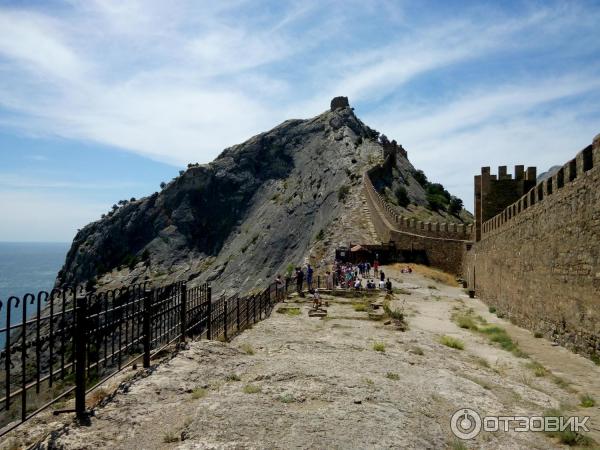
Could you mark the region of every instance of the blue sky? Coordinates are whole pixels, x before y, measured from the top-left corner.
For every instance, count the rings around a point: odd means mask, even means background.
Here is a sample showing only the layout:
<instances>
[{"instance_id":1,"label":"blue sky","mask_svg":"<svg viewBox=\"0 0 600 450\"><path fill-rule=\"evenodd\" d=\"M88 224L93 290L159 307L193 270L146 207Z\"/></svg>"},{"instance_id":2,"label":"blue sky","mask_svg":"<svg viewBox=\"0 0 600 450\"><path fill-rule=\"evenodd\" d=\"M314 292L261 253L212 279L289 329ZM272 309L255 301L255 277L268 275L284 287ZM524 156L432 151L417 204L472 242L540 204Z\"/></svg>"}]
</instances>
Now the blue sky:
<instances>
[{"instance_id":1,"label":"blue sky","mask_svg":"<svg viewBox=\"0 0 600 450\"><path fill-rule=\"evenodd\" d=\"M515 2L343 1L128 1L0 1L0 241L70 241L78 228L97 218L119 199L148 195L190 162L209 162L226 147L242 141L289 118L308 118L326 110L333 95L346 95L362 120L404 145L413 164L461 198L472 209L472 178L483 165L537 165L539 172L552 165L564 163L600 133L600 4L596 2L519 1Z\"/></svg>"}]
</instances>

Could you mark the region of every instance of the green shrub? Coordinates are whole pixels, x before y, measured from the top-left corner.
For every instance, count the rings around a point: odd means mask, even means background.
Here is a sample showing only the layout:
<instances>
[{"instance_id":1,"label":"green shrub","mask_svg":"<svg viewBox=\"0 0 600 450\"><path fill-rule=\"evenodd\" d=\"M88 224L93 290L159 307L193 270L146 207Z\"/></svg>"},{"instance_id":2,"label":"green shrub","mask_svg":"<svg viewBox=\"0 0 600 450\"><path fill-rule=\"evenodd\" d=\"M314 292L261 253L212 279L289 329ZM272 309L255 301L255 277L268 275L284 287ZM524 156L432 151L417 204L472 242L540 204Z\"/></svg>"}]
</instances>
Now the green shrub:
<instances>
[{"instance_id":1,"label":"green shrub","mask_svg":"<svg viewBox=\"0 0 600 450\"><path fill-rule=\"evenodd\" d=\"M395 195L397 200L398 205L404 207L408 206L410 204L410 200L405 186L400 185L395 191Z\"/></svg>"},{"instance_id":2,"label":"green shrub","mask_svg":"<svg viewBox=\"0 0 600 450\"><path fill-rule=\"evenodd\" d=\"M449 203L448 212L453 215L457 216L462 210L463 208L463 201L459 198L452 196Z\"/></svg>"},{"instance_id":3,"label":"green shrub","mask_svg":"<svg viewBox=\"0 0 600 450\"><path fill-rule=\"evenodd\" d=\"M490 306L489 308L489 312L493 314L497 313L496 312L496 308L494 306Z\"/></svg>"},{"instance_id":4,"label":"green shrub","mask_svg":"<svg viewBox=\"0 0 600 450\"><path fill-rule=\"evenodd\" d=\"M428 183L427 177L426 176L422 170L417 170L412 174L415 179L421 186L426 187Z\"/></svg>"},{"instance_id":5,"label":"green shrub","mask_svg":"<svg viewBox=\"0 0 600 450\"><path fill-rule=\"evenodd\" d=\"M350 191L350 187L347 185L343 185L338 189L337 196L339 201L344 203Z\"/></svg>"}]
</instances>

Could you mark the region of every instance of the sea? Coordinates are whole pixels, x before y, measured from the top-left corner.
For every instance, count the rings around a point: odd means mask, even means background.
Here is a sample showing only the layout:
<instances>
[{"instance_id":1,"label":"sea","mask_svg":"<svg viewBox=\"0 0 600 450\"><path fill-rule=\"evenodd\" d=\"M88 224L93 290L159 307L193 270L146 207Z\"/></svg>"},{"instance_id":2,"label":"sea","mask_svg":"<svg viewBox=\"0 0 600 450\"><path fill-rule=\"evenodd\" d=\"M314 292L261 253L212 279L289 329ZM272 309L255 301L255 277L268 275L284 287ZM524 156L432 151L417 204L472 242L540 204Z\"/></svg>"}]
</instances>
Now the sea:
<instances>
[{"instance_id":1,"label":"sea","mask_svg":"<svg viewBox=\"0 0 600 450\"><path fill-rule=\"evenodd\" d=\"M69 248L70 243L32 243L0 242L0 329L6 325L6 308L8 297L15 296L21 298L27 293L35 293L43 290L50 291L53 287L56 276L65 261L66 254ZM0 345L4 338L0 335Z\"/></svg>"}]
</instances>

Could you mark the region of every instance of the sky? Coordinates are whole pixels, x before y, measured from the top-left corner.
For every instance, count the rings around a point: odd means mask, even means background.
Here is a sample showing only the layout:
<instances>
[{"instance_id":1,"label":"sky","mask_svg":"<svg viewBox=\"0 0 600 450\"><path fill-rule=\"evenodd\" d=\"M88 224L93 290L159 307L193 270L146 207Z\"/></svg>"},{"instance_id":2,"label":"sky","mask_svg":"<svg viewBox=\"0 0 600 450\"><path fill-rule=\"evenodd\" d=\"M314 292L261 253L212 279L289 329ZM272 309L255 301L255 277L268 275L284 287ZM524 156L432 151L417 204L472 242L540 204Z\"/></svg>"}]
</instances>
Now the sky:
<instances>
[{"instance_id":1,"label":"sky","mask_svg":"<svg viewBox=\"0 0 600 450\"><path fill-rule=\"evenodd\" d=\"M345 95L363 122L403 144L413 165L463 199L467 209L473 209L473 177L484 166L525 164L538 166L538 173L570 159L600 132L600 1L585 1L387 1L351 0L255 1L51 0L0 2L0 241L71 241L77 229L98 218L119 200L151 194L191 162L207 163L225 149L291 118L310 118L328 109L331 97Z\"/></svg>"}]
</instances>

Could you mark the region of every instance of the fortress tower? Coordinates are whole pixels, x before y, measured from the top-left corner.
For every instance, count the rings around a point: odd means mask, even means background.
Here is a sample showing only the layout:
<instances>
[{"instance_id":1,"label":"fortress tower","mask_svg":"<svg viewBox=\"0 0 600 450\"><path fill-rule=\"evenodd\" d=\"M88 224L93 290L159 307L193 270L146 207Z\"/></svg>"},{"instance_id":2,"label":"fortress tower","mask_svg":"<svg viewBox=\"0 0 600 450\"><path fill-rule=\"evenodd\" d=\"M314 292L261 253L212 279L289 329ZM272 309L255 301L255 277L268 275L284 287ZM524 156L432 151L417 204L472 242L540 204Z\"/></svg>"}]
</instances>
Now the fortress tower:
<instances>
[{"instance_id":1,"label":"fortress tower","mask_svg":"<svg viewBox=\"0 0 600 450\"><path fill-rule=\"evenodd\" d=\"M491 175L490 171L490 167L482 167L481 174L474 177L475 209L475 241L481 240L481 228L482 224L504 210L508 206L516 201L536 185L537 171L535 167L528 167L525 172L523 165L516 165L514 173L514 179L511 174L507 174L507 166L498 166L498 175Z\"/></svg>"}]
</instances>

